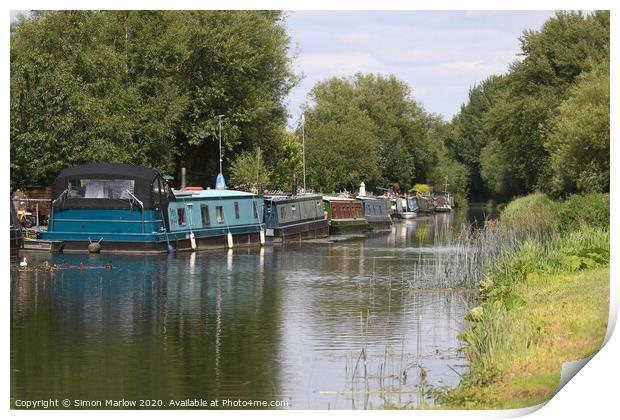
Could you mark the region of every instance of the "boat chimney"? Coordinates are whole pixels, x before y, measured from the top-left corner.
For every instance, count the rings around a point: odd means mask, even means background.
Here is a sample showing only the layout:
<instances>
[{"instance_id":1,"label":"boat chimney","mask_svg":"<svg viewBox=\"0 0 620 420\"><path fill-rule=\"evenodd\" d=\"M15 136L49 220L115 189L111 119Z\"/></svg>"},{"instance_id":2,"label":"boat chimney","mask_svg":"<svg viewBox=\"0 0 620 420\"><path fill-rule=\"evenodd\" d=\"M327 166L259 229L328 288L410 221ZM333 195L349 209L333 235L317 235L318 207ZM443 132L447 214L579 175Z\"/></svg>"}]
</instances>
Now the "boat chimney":
<instances>
[{"instance_id":1,"label":"boat chimney","mask_svg":"<svg viewBox=\"0 0 620 420\"><path fill-rule=\"evenodd\" d=\"M367 194L366 195L365 183L363 182L361 182L359 190L359 196L366 196Z\"/></svg>"},{"instance_id":2,"label":"boat chimney","mask_svg":"<svg viewBox=\"0 0 620 420\"><path fill-rule=\"evenodd\" d=\"M292 185L291 192L292 190L292 195L295 196L297 195L298 186L297 183L297 179L296 174L293 174L292 181Z\"/></svg>"},{"instance_id":3,"label":"boat chimney","mask_svg":"<svg viewBox=\"0 0 620 420\"><path fill-rule=\"evenodd\" d=\"M181 169L181 189L184 189L186 186L186 169L187 168L183 167Z\"/></svg>"}]
</instances>

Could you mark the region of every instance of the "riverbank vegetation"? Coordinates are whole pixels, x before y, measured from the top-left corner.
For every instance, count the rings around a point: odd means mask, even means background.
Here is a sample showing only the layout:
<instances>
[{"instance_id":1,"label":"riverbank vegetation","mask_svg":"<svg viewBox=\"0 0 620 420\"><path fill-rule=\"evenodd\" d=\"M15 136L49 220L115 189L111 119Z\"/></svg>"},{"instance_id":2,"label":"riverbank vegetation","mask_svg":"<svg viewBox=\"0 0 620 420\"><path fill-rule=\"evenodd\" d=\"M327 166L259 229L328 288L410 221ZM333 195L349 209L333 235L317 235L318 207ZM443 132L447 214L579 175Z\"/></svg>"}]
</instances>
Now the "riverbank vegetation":
<instances>
[{"instance_id":1,"label":"riverbank vegetation","mask_svg":"<svg viewBox=\"0 0 620 420\"><path fill-rule=\"evenodd\" d=\"M488 227L503 238L503 250L487 262L487 271L480 284L480 305L472 309L467 316L472 325L460 335L470 362L470 369L456 389L437 392L437 402L453 408L512 408L529 406L546 401L552 396L559 383L562 363L591 355L599 349L606 331L609 303L609 263L610 259L609 196L601 194L574 195L561 202L553 201L543 194L535 194L512 201L502 213L501 223Z\"/></svg>"}]
</instances>

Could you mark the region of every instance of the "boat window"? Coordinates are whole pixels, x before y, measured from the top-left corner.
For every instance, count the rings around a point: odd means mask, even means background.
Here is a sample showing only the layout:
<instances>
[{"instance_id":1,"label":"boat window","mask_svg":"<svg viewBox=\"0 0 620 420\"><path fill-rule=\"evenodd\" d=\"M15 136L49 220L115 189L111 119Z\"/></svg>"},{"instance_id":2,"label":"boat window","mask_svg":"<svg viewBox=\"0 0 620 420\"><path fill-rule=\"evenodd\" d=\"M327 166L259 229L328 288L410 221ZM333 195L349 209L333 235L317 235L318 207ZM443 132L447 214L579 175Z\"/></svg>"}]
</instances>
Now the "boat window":
<instances>
[{"instance_id":1,"label":"boat window","mask_svg":"<svg viewBox=\"0 0 620 420\"><path fill-rule=\"evenodd\" d=\"M280 222L284 222L285 220L286 211L285 210L285 206L281 206L283 207L280 207Z\"/></svg>"},{"instance_id":2,"label":"boat window","mask_svg":"<svg viewBox=\"0 0 620 420\"><path fill-rule=\"evenodd\" d=\"M202 204L201 207L201 214L202 222L203 226L210 226L209 208L208 205L204 204Z\"/></svg>"},{"instance_id":3,"label":"boat window","mask_svg":"<svg viewBox=\"0 0 620 420\"><path fill-rule=\"evenodd\" d=\"M153 204L156 209L160 207L160 186L159 179L155 179L153 182L152 186L152 190Z\"/></svg>"},{"instance_id":4,"label":"boat window","mask_svg":"<svg viewBox=\"0 0 620 420\"><path fill-rule=\"evenodd\" d=\"M234 202L235 218L238 219L240 218L240 213L239 204L238 202Z\"/></svg>"},{"instance_id":5,"label":"boat window","mask_svg":"<svg viewBox=\"0 0 620 420\"><path fill-rule=\"evenodd\" d=\"M102 199L128 199L132 198L130 194L134 194L135 180L121 179L73 179L68 182L68 198L75 198Z\"/></svg>"},{"instance_id":6,"label":"boat window","mask_svg":"<svg viewBox=\"0 0 620 420\"><path fill-rule=\"evenodd\" d=\"M254 219L258 219L258 210L256 201L253 201L253 213ZM268 213L272 212L271 211L271 206L269 206L268 209Z\"/></svg>"},{"instance_id":7,"label":"boat window","mask_svg":"<svg viewBox=\"0 0 620 420\"><path fill-rule=\"evenodd\" d=\"M223 206L216 206L216 217L217 223L224 223L224 215Z\"/></svg>"},{"instance_id":8,"label":"boat window","mask_svg":"<svg viewBox=\"0 0 620 420\"><path fill-rule=\"evenodd\" d=\"M185 213L185 209L183 208L178 208L177 211L178 219L178 223L180 226L184 226L186 223Z\"/></svg>"}]
</instances>

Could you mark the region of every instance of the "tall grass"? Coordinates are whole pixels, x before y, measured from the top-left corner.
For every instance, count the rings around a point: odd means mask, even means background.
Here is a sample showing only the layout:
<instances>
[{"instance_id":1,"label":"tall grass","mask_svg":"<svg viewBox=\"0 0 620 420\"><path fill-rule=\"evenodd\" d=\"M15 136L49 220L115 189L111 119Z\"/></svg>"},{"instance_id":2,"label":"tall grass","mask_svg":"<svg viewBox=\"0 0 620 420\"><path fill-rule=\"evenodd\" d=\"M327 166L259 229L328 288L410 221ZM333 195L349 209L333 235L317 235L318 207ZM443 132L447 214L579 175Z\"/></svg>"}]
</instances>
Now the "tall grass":
<instances>
[{"instance_id":1,"label":"tall grass","mask_svg":"<svg viewBox=\"0 0 620 420\"><path fill-rule=\"evenodd\" d=\"M517 285L543 281L546 276L577 271L609 265L610 236L608 226L598 224L593 227L586 223L570 224L561 228L561 216L566 210L563 203L554 203L544 196L536 194L512 202L505 210L500 223L492 223L474 236L474 249L487 260L481 263L484 272L478 279L481 304L469 312L466 318L473 324L458 337L467 344L466 349L470 363L470 372L464 379L465 383L483 384L493 381L500 372L504 363L516 349L526 348L540 339L543 333L538 320L528 317L518 319L506 316L510 310L526 305L524 299L514 292ZM592 218L592 214L583 214L581 220ZM601 211L597 205L595 212Z\"/></svg>"}]
</instances>

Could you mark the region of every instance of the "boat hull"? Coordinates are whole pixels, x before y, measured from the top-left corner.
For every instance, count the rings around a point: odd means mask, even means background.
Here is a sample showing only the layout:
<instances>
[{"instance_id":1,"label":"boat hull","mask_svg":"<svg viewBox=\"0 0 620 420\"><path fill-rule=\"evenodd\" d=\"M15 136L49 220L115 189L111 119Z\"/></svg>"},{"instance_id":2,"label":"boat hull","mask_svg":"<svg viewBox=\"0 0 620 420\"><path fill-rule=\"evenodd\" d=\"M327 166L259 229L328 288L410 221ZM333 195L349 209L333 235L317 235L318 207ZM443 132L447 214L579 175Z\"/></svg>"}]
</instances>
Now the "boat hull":
<instances>
[{"instance_id":1,"label":"boat hull","mask_svg":"<svg viewBox=\"0 0 620 420\"><path fill-rule=\"evenodd\" d=\"M189 252L193 251L191 240L189 234L184 236L175 236L167 238L160 236L158 240L140 241L136 241L116 240L112 238L105 238L99 242L101 247L99 253L112 254L152 254L169 253L169 244L175 252ZM195 235L195 251L225 249L229 248L228 237L226 233L225 235L209 236L199 237ZM81 253L88 253L88 246L91 242L89 239L67 239L61 241L57 247L51 249L52 252ZM261 235L259 230L254 232L243 232L231 233L232 237L232 248L242 247L261 246ZM93 240L92 242L97 242L99 240Z\"/></svg>"},{"instance_id":2,"label":"boat hull","mask_svg":"<svg viewBox=\"0 0 620 420\"><path fill-rule=\"evenodd\" d=\"M310 239L314 239L327 237L329 234L329 225L327 220L323 219L320 220L312 221L289 225L271 229L267 228L266 231L266 235L267 239L273 242L292 242Z\"/></svg>"},{"instance_id":3,"label":"boat hull","mask_svg":"<svg viewBox=\"0 0 620 420\"><path fill-rule=\"evenodd\" d=\"M369 228L368 222L364 219L336 219L331 221L329 229L329 233L333 235L337 235L357 233L362 233L366 232Z\"/></svg>"}]
</instances>

